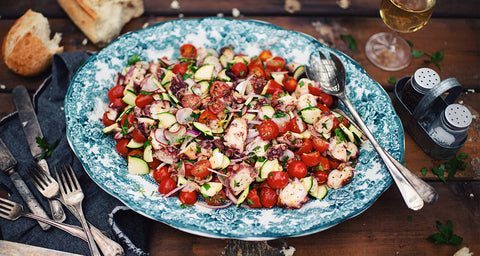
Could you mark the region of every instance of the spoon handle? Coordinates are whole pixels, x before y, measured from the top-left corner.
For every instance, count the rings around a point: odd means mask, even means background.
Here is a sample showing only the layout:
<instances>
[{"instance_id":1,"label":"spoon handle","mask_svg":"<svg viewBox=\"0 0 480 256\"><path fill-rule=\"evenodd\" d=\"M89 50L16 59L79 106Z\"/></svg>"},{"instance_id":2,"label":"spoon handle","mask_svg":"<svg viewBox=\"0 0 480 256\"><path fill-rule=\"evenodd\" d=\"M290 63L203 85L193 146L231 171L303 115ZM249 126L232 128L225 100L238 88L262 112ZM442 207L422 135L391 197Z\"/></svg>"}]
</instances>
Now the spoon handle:
<instances>
[{"instance_id":1,"label":"spoon handle","mask_svg":"<svg viewBox=\"0 0 480 256\"><path fill-rule=\"evenodd\" d=\"M346 97L339 97L348 109L361 128L372 145L382 159L390 173L398 188L408 208L416 211L421 209L425 205L423 200L414 188L408 181L401 173L397 167L388 156L384 150L376 140L351 103Z\"/></svg>"}]
</instances>

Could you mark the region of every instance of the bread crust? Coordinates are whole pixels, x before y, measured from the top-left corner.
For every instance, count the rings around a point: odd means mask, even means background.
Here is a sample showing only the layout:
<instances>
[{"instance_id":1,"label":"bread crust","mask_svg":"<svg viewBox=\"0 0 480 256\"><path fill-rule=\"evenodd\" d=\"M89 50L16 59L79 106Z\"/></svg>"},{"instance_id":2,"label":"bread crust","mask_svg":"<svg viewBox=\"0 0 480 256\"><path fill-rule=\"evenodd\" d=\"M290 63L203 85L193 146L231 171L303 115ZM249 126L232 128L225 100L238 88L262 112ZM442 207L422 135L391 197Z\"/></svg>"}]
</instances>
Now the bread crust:
<instances>
[{"instance_id":1,"label":"bread crust","mask_svg":"<svg viewBox=\"0 0 480 256\"><path fill-rule=\"evenodd\" d=\"M2 51L3 59L7 67L16 73L25 76L32 76L37 75L49 68L52 61L52 56L56 53L63 52L63 47L57 47L53 53L44 45L44 42L30 31L27 30L31 24L38 20L38 13L28 10L24 15L17 20L6 35L2 44ZM45 17L39 16L43 19Z\"/></svg>"}]
</instances>

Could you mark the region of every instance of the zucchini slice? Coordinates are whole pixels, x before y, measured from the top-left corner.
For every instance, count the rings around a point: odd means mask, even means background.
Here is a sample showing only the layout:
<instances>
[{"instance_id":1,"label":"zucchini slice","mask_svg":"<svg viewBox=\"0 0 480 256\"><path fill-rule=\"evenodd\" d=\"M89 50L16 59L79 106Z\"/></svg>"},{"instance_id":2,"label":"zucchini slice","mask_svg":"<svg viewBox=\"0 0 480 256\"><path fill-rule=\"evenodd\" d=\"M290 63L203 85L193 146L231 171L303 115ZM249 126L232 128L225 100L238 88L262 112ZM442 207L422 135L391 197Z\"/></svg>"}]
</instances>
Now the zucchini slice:
<instances>
[{"instance_id":1,"label":"zucchini slice","mask_svg":"<svg viewBox=\"0 0 480 256\"><path fill-rule=\"evenodd\" d=\"M322 112L322 110L317 107L309 107L302 110L301 110L300 114L304 122L308 124L312 124L319 119Z\"/></svg>"},{"instance_id":2,"label":"zucchini slice","mask_svg":"<svg viewBox=\"0 0 480 256\"><path fill-rule=\"evenodd\" d=\"M128 173L134 175L142 175L149 174L149 167L146 161L140 158L132 156L129 156L128 159L128 164L127 169L128 167Z\"/></svg>"}]
</instances>

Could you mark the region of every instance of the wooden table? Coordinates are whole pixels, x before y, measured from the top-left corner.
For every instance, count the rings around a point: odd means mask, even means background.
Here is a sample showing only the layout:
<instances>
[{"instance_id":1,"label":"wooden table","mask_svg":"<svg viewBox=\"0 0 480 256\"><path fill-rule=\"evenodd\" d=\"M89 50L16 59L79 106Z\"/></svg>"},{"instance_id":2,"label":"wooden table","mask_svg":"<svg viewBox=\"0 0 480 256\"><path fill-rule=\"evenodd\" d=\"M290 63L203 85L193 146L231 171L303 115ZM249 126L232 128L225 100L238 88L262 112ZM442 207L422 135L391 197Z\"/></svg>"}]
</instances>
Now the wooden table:
<instances>
[{"instance_id":1,"label":"wooden table","mask_svg":"<svg viewBox=\"0 0 480 256\"><path fill-rule=\"evenodd\" d=\"M452 255L463 246L469 247L476 255L480 254L480 155L479 151L480 127L479 116L480 104L480 6L476 0L466 0L461 3L443 0L438 2L431 21L418 32L401 35L413 43L413 49L430 53L441 51L445 57L440 63L441 71L433 65L424 63L425 57L415 59L410 66L400 71L386 72L372 65L365 56L364 47L368 37L377 32L389 31L378 16L378 0L364 0L352 1L347 9L340 8L337 1L301 0L301 10L292 13L286 12L283 0L251 0L235 1L179 0L180 10L170 9L170 1L144 0L146 10L143 16L128 23L122 33L139 29L146 25L180 17L191 18L222 15L231 18L234 7L240 11L240 19L256 19L272 23L287 29L306 33L334 48L342 51L362 65L369 75L378 82L391 94L394 86L387 81L391 77L399 78L412 74L417 69L424 66L435 69L443 79L455 77L465 89L458 101L467 106L474 116L474 121L469 130L469 140L460 151L469 154L466 170L459 172L445 184L430 172L424 178L439 192L439 201L433 205L426 205L422 210L415 212L407 209L395 185L391 186L372 206L360 215L322 232L302 237L283 239L266 242L241 242L233 240L211 239L185 233L158 222L151 229L149 247L150 255L187 255L278 255L282 247L294 249L294 255ZM73 24L54 0L34 1L3 0L0 4L0 35L2 39L17 18L30 8L43 13L50 21L52 31L64 33L62 43L66 51L89 50L96 51L101 49L90 43L83 44L85 37ZM10 72L1 60L0 65L0 116L4 116L14 111L11 89L22 83L33 93L47 76L48 72L33 78L21 77ZM412 171L420 176L422 167L430 168L444 162L433 160L424 153L406 132L405 162ZM461 246L449 245L437 245L426 238L431 234L437 233L436 220L444 223L448 220L453 221L454 233L464 237ZM341 34L351 34L356 41L358 48L352 51L340 37Z\"/></svg>"}]
</instances>

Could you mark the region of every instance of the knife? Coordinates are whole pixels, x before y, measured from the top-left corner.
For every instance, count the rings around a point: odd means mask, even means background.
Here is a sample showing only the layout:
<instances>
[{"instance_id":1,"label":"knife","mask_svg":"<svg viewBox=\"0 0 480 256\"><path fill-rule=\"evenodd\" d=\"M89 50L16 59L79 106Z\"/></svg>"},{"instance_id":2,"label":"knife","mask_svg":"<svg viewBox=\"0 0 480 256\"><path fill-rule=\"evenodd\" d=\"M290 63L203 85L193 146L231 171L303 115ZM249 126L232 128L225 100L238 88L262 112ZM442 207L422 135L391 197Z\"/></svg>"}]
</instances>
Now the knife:
<instances>
[{"instance_id":1,"label":"knife","mask_svg":"<svg viewBox=\"0 0 480 256\"><path fill-rule=\"evenodd\" d=\"M30 150L33 157L46 173L49 173L48 165L45 159L39 159L41 155L45 152L45 149L40 147L37 142L37 138L44 138L29 96L27 89L23 86L17 86L12 91L15 103L18 113L28 144ZM49 203L53 220L58 222L62 222L66 219L66 215L59 201L49 199Z\"/></svg>"},{"instance_id":2,"label":"knife","mask_svg":"<svg viewBox=\"0 0 480 256\"><path fill-rule=\"evenodd\" d=\"M17 243L3 240L0 240L0 251L4 255L15 255L46 256L80 256L79 254L75 254L56 250L39 247L26 244Z\"/></svg>"},{"instance_id":3,"label":"knife","mask_svg":"<svg viewBox=\"0 0 480 256\"><path fill-rule=\"evenodd\" d=\"M25 183L20 175L16 171L17 162L4 143L2 139L0 139L0 170L10 177L13 183L17 189L24 201L32 212L38 215L48 218L47 214L38 202ZM43 230L47 230L52 226L39 222L39 224Z\"/></svg>"}]
</instances>

